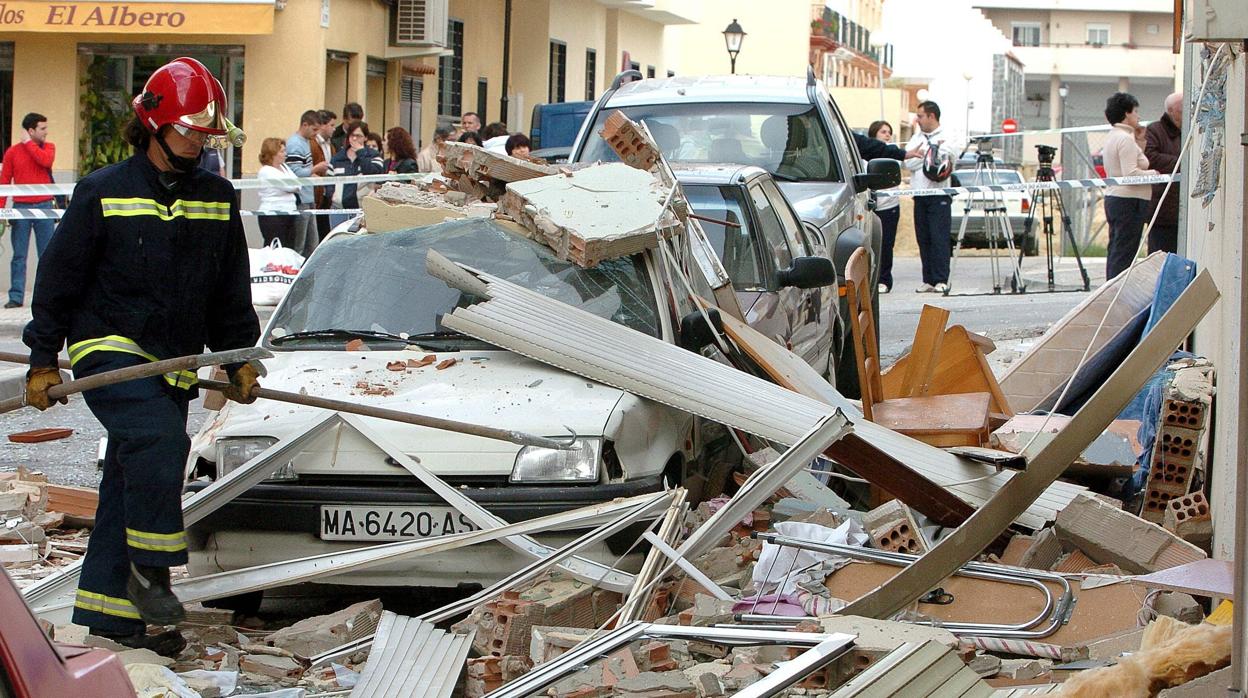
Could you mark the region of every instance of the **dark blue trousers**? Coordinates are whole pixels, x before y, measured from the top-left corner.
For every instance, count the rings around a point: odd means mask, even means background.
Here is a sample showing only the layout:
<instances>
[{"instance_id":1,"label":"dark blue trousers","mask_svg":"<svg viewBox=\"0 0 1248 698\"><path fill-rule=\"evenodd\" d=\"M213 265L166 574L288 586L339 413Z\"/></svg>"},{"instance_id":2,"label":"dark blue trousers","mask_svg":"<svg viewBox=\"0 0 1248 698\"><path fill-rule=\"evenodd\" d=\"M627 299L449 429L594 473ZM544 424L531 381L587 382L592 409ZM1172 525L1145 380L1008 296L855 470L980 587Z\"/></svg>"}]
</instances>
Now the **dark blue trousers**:
<instances>
[{"instance_id":1,"label":"dark blue trousers","mask_svg":"<svg viewBox=\"0 0 1248 698\"><path fill-rule=\"evenodd\" d=\"M155 377L116 384L83 393L87 405L107 431L108 440L96 518L82 569L72 622L112 633L142 632L146 626L127 597L126 588L131 562L143 566L170 567L187 563L187 552L181 505L184 468L191 444L186 432L187 409L191 392L170 387L161 377ZM73 367L76 378L147 362L143 357L118 352L100 351L85 356Z\"/></svg>"},{"instance_id":2,"label":"dark blue trousers","mask_svg":"<svg viewBox=\"0 0 1248 698\"><path fill-rule=\"evenodd\" d=\"M900 205L889 208L875 211L881 222L882 242L879 272L879 283L885 285L891 290L893 286L892 268L893 264L893 253L900 213Z\"/></svg>"},{"instance_id":3,"label":"dark blue trousers","mask_svg":"<svg viewBox=\"0 0 1248 698\"><path fill-rule=\"evenodd\" d=\"M1127 197L1105 196L1104 205L1109 232L1106 267L1106 280L1112 279L1130 266L1136 256L1146 220L1149 200Z\"/></svg>"},{"instance_id":4,"label":"dark blue trousers","mask_svg":"<svg viewBox=\"0 0 1248 698\"><path fill-rule=\"evenodd\" d=\"M914 200L914 221L916 238L920 252L923 282L934 286L939 283L949 283L950 259L952 253L951 230L951 196L916 196Z\"/></svg>"}]
</instances>

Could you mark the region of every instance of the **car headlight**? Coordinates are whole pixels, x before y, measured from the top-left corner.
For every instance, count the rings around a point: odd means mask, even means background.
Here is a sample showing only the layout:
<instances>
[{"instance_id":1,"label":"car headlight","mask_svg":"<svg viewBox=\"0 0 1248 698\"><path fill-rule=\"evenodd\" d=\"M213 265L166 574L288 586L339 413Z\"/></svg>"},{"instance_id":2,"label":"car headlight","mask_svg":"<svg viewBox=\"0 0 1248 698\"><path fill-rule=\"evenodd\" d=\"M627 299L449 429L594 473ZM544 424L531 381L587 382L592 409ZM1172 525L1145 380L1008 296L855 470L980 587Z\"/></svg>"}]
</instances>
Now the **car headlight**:
<instances>
[{"instance_id":1,"label":"car headlight","mask_svg":"<svg viewBox=\"0 0 1248 698\"><path fill-rule=\"evenodd\" d=\"M597 482L599 478L601 447L601 439L575 439L572 449L566 450L549 449L527 445L517 454L510 481L514 483L526 483L533 484L567 482Z\"/></svg>"},{"instance_id":2,"label":"car headlight","mask_svg":"<svg viewBox=\"0 0 1248 698\"><path fill-rule=\"evenodd\" d=\"M223 477L277 443L278 439L270 437L239 437L221 439L216 442L216 459L218 478ZM293 460L276 467L273 473L267 480L272 481L293 480L298 479L293 467Z\"/></svg>"}]
</instances>

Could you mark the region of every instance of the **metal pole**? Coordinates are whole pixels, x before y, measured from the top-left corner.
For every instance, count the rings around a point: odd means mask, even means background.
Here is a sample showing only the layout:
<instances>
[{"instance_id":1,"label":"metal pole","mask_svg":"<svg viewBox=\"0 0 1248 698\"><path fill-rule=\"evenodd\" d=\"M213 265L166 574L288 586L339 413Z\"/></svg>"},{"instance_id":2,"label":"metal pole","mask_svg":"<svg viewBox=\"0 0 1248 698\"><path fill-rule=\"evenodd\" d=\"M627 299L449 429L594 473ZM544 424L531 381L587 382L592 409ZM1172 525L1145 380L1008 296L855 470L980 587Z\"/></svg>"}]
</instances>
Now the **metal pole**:
<instances>
[{"instance_id":1,"label":"metal pole","mask_svg":"<svg viewBox=\"0 0 1248 698\"><path fill-rule=\"evenodd\" d=\"M504 7L504 28L501 85L500 113L499 121L509 122L509 95L511 34L512 12L512 0L506 0ZM518 124L513 124L513 127L518 127Z\"/></svg>"},{"instance_id":2,"label":"metal pole","mask_svg":"<svg viewBox=\"0 0 1248 698\"><path fill-rule=\"evenodd\" d=\"M1232 645L1231 661L1232 665L1228 695L1242 696L1245 684L1245 633L1248 629L1248 579L1244 567L1248 554L1248 512L1244 504L1248 499L1248 440L1242 437L1248 433L1248 381L1243 372L1248 369L1248 343L1240 341L1237 364L1240 374L1237 382L1235 467L1236 471L1235 489L1236 495L1234 542L1234 587ZM1241 133L1241 143L1244 160L1241 182L1244 192L1239 238L1243 238L1245 221L1248 221L1248 82L1246 82L1244 99L1241 105L1241 118L1245 124L1245 131ZM1248 320L1248 275L1248 254L1241 248L1239 255L1240 277L1241 284L1238 301L1239 321L1231 331L1237 334ZM1248 49L1248 39L1242 45ZM1189 44L1189 49L1194 50L1194 44ZM1185 168L1192 172L1196 168Z\"/></svg>"},{"instance_id":3,"label":"metal pole","mask_svg":"<svg viewBox=\"0 0 1248 698\"><path fill-rule=\"evenodd\" d=\"M880 111L880 120L886 120L885 113L884 91L883 80L883 75L882 54L877 54L877 70L878 79L877 83L878 87ZM883 52L883 46L879 50Z\"/></svg>"},{"instance_id":4,"label":"metal pole","mask_svg":"<svg viewBox=\"0 0 1248 698\"><path fill-rule=\"evenodd\" d=\"M426 427L550 449L565 450L572 448L570 444L521 432L461 422L384 408L260 387L252 391L255 397ZM48 395L55 399L69 394L135 378L158 375L175 370L192 370L203 365L203 357L217 356L209 354L141 365L104 373L52 387ZM198 386L205 389L221 391L231 387L229 382L204 379L198 379ZM0 402L0 413L24 406L24 397ZM240 356L262 356L268 354L267 350L252 347L222 354L236 353ZM0 351L0 361L27 362L28 356ZM248 360L230 356L219 363L234 363ZM60 360L60 367L69 369L69 361ZM21 403L10 406L15 400Z\"/></svg>"}]
</instances>

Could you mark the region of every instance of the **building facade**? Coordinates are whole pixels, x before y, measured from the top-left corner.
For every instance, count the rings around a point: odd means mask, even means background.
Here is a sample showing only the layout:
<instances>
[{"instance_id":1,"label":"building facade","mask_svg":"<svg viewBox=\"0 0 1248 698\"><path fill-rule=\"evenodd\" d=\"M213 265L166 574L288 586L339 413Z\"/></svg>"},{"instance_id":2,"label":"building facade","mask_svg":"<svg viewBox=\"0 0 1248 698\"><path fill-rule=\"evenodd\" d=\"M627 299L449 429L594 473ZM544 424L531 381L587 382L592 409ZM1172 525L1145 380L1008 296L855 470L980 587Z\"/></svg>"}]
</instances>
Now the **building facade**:
<instances>
[{"instance_id":1,"label":"building facade","mask_svg":"<svg viewBox=\"0 0 1248 698\"><path fill-rule=\"evenodd\" d=\"M1139 0L1128 3L1115 0L974 0L973 4L1013 42L1013 53L1025 64L1025 103L1023 125L1027 130L1104 124L1104 100L1115 91L1129 92L1139 98L1144 116L1148 120L1161 112L1164 97L1175 89L1177 57L1172 51L1173 3L1168 0ZM1066 98L1061 97L1061 86L1066 85Z\"/></svg>"}]
</instances>

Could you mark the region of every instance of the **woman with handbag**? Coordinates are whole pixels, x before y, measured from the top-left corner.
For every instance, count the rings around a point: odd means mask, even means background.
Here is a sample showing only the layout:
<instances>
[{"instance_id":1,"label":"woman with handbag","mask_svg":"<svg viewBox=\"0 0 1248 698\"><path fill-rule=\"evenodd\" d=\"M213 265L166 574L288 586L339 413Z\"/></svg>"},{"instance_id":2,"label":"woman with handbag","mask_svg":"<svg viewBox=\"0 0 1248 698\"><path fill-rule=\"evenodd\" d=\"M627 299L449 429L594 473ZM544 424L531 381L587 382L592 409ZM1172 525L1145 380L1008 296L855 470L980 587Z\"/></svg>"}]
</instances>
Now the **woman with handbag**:
<instances>
[{"instance_id":1,"label":"woman with handbag","mask_svg":"<svg viewBox=\"0 0 1248 698\"><path fill-rule=\"evenodd\" d=\"M285 140L271 136L262 142L259 158L261 166L257 178L273 182L257 190L259 197L259 210L263 212L281 212L281 215L259 215L258 223L266 245L277 239L281 245L302 253L308 239L308 228L315 225L312 217L298 210L298 195L300 185L292 183L283 183L272 180L292 179L297 176L285 163L286 155Z\"/></svg>"}]
</instances>

